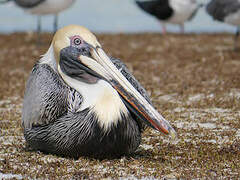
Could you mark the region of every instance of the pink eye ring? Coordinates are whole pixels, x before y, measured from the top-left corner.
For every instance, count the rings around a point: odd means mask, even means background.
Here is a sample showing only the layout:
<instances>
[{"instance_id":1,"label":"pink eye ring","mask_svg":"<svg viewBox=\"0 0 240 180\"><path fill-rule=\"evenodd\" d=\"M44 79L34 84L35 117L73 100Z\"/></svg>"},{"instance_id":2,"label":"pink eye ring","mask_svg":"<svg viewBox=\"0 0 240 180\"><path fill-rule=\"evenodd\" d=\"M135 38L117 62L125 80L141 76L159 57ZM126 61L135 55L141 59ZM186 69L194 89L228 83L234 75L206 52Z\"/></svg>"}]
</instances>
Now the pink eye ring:
<instances>
[{"instance_id":1,"label":"pink eye ring","mask_svg":"<svg viewBox=\"0 0 240 180\"><path fill-rule=\"evenodd\" d=\"M83 43L83 39L82 41L81 37L77 36L74 36L70 38L71 40L71 45L74 46L78 46L82 44Z\"/></svg>"},{"instance_id":2,"label":"pink eye ring","mask_svg":"<svg viewBox=\"0 0 240 180\"><path fill-rule=\"evenodd\" d=\"M78 46L79 45L83 42L82 41L80 38L75 38L73 41L74 45Z\"/></svg>"}]
</instances>

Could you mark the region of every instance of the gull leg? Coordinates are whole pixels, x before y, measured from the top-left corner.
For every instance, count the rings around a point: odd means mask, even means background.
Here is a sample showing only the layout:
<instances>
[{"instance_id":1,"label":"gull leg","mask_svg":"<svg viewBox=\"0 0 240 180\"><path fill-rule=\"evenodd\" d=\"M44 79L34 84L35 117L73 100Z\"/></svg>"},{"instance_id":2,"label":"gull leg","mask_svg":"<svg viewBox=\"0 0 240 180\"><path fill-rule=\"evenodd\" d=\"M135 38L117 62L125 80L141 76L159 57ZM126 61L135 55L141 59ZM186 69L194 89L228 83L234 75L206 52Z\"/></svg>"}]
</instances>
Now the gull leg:
<instances>
[{"instance_id":1,"label":"gull leg","mask_svg":"<svg viewBox=\"0 0 240 180\"><path fill-rule=\"evenodd\" d=\"M184 24L180 24L180 33L183 34L185 33Z\"/></svg>"},{"instance_id":2,"label":"gull leg","mask_svg":"<svg viewBox=\"0 0 240 180\"><path fill-rule=\"evenodd\" d=\"M162 30L162 34L166 34L167 32L165 24L161 23Z\"/></svg>"},{"instance_id":3,"label":"gull leg","mask_svg":"<svg viewBox=\"0 0 240 180\"><path fill-rule=\"evenodd\" d=\"M238 44L238 39L240 31L240 26L238 26L237 29L234 40L234 50L237 51L238 49L238 45L237 42Z\"/></svg>"},{"instance_id":4,"label":"gull leg","mask_svg":"<svg viewBox=\"0 0 240 180\"><path fill-rule=\"evenodd\" d=\"M37 30L38 36L41 32L41 16L38 16L37 19Z\"/></svg>"},{"instance_id":5,"label":"gull leg","mask_svg":"<svg viewBox=\"0 0 240 180\"><path fill-rule=\"evenodd\" d=\"M54 17L54 32L55 34L58 28L58 15L57 13Z\"/></svg>"},{"instance_id":6,"label":"gull leg","mask_svg":"<svg viewBox=\"0 0 240 180\"><path fill-rule=\"evenodd\" d=\"M41 36L40 38L42 29L41 26L41 16L38 16L37 19L37 45L41 45Z\"/></svg>"}]
</instances>

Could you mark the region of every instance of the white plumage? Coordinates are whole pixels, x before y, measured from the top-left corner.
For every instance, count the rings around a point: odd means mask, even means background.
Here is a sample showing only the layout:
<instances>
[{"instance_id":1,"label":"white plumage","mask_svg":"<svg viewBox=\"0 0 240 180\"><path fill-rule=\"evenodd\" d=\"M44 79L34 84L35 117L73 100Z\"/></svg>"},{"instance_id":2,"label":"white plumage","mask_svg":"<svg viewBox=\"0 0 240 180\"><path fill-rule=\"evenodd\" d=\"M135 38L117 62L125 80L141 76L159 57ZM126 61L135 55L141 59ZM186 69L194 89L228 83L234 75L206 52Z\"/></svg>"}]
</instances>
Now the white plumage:
<instances>
[{"instance_id":1,"label":"white plumage","mask_svg":"<svg viewBox=\"0 0 240 180\"><path fill-rule=\"evenodd\" d=\"M38 5L34 7L30 8L24 8L25 11L32 14L41 15L57 14L66 9L70 7L75 1L76 0L46 0L44 1Z\"/></svg>"},{"instance_id":2,"label":"white plumage","mask_svg":"<svg viewBox=\"0 0 240 180\"><path fill-rule=\"evenodd\" d=\"M197 9L199 5L198 4L195 0L171 0L169 1L170 5L174 11L173 16L169 18L168 23L177 24L182 24L188 20Z\"/></svg>"}]
</instances>

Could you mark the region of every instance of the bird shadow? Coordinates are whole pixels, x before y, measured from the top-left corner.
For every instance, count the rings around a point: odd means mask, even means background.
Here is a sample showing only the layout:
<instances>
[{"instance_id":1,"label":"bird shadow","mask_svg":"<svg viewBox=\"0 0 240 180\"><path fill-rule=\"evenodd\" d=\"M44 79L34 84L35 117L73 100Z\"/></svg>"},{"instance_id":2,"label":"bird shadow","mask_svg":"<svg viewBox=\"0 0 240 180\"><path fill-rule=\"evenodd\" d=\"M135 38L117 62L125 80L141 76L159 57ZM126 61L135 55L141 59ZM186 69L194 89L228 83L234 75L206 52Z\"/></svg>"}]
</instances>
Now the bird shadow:
<instances>
[{"instance_id":1,"label":"bird shadow","mask_svg":"<svg viewBox=\"0 0 240 180\"><path fill-rule=\"evenodd\" d=\"M24 147L22 147L22 151L27 152L34 152L47 155L54 155L58 157L61 157L69 159L78 160L81 158L87 159L90 161L95 161L97 160L101 162L108 161L113 161L121 159L124 159L128 161L137 160L151 161L163 163L169 160L163 155L160 155L157 153L151 150L146 150L140 147L134 152L130 154L126 154L117 156L86 156L74 157L64 156L47 152L41 151L34 149L31 147L26 143Z\"/></svg>"}]
</instances>

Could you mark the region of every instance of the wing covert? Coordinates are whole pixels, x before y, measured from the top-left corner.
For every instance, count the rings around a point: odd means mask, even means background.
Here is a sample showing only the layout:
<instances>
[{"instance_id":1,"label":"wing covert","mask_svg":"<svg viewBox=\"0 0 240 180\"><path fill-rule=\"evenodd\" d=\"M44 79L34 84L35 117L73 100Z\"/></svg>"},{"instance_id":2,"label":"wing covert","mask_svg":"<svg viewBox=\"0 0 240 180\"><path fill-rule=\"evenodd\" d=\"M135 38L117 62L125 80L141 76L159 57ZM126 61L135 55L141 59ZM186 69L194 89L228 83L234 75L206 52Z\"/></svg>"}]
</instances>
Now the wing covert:
<instances>
[{"instance_id":1,"label":"wing covert","mask_svg":"<svg viewBox=\"0 0 240 180\"><path fill-rule=\"evenodd\" d=\"M43 3L43 2L47 0L15 0L15 3L19 6L25 8L31 8L38 5L39 4Z\"/></svg>"},{"instance_id":2,"label":"wing covert","mask_svg":"<svg viewBox=\"0 0 240 180\"><path fill-rule=\"evenodd\" d=\"M136 1L136 4L146 12L147 12L152 15L157 17L158 18L162 20L165 20L169 18L173 13L173 11L169 4L169 2L165 0L154 0L150 1Z\"/></svg>"},{"instance_id":3,"label":"wing covert","mask_svg":"<svg viewBox=\"0 0 240 180\"><path fill-rule=\"evenodd\" d=\"M67 112L68 102L68 98L69 88L64 84L62 79L59 76L49 65L45 64L36 64L33 69L31 73L27 82L24 97L23 103L22 120L22 124L24 128L30 128L34 126L46 124L52 122Z\"/></svg>"}]
</instances>

